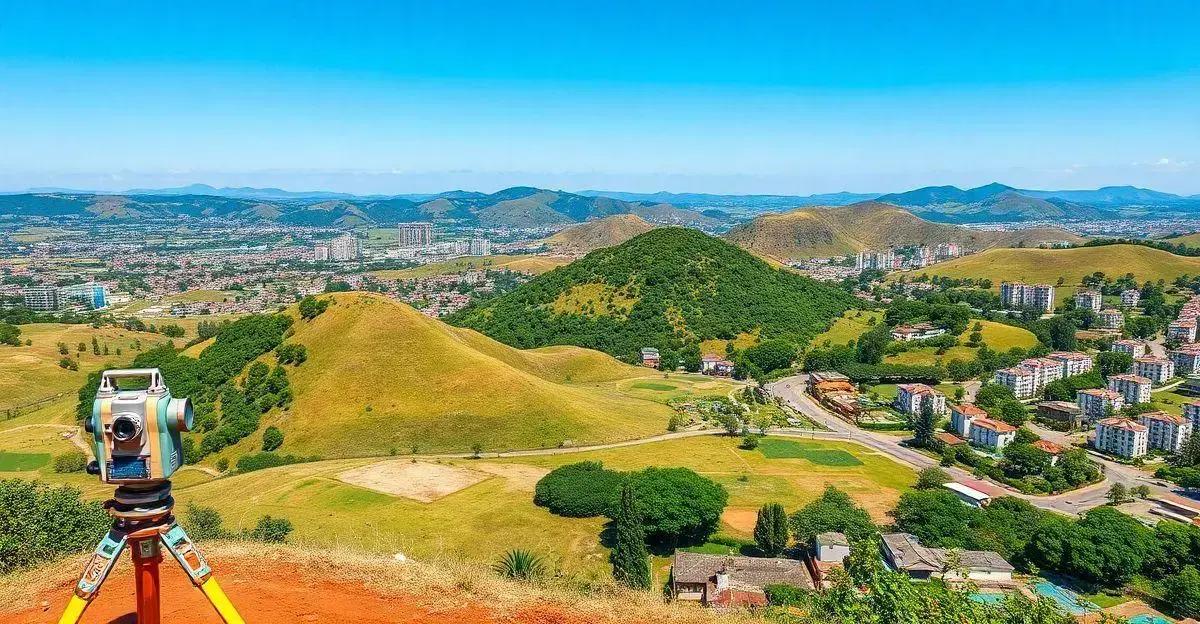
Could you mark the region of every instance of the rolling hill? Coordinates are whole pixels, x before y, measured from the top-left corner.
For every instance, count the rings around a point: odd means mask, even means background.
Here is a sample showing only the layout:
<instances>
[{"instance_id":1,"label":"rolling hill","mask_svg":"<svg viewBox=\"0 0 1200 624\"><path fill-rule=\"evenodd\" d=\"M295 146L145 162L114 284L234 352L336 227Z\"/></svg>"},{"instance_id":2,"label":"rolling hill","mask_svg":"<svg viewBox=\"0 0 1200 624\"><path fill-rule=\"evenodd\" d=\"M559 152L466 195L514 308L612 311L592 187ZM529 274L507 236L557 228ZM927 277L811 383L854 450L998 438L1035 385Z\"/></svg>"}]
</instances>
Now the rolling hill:
<instances>
[{"instance_id":1,"label":"rolling hill","mask_svg":"<svg viewBox=\"0 0 1200 624\"><path fill-rule=\"evenodd\" d=\"M961 223L1008 221L1025 221L1063 219L1094 219L1105 218L1109 213L1102 209L1090 205L1072 202L1055 196L1035 197L1003 184L992 183L979 187L965 190L952 186L926 187L905 192L883 195L877 201L908 208L916 214L940 221Z\"/></svg>"},{"instance_id":2,"label":"rolling hill","mask_svg":"<svg viewBox=\"0 0 1200 624\"><path fill-rule=\"evenodd\" d=\"M1138 281L1165 279L1169 282L1181 274L1200 275L1200 258L1186 257L1139 245L1109 245L1063 249L995 249L931 266L916 272L959 278L967 277L992 279L996 289L1002 280L1049 283L1054 284L1061 277L1066 285L1078 285L1084 276L1100 270L1109 276L1121 276L1131 272Z\"/></svg>"},{"instance_id":3,"label":"rolling hill","mask_svg":"<svg viewBox=\"0 0 1200 624\"><path fill-rule=\"evenodd\" d=\"M802 344L825 329L857 301L849 294L787 271L775 269L762 260L726 242L689 228L657 228L616 246L598 250L570 264L540 276L506 294L467 308L447 319L454 324L475 328L502 342L522 348L569 344L597 349L633 361L640 348L650 346L666 349L713 339L731 339L743 333L756 333L763 338L783 338Z\"/></svg>"},{"instance_id":4,"label":"rolling hill","mask_svg":"<svg viewBox=\"0 0 1200 624\"><path fill-rule=\"evenodd\" d=\"M898 207L878 202L864 202L844 207L824 207L800 209L785 213L764 215L733 229L725 235L726 239L755 254L782 262L804 258L848 255L867 250L913 245L931 245L954 242L975 250L999 247L1035 246L1044 241L1082 242L1082 238L1070 232L1054 228L1035 228L1006 232L983 231L928 221Z\"/></svg>"},{"instance_id":5,"label":"rolling hill","mask_svg":"<svg viewBox=\"0 0 1200 624\"><path fill-rule=\"evenodd\" d=\"M575 255L582 255L601 248L617 245L657 227L634 214L608 216L607 217L564 229L546 238L542 241L553 250L560 253Z\"/></svg>"},{"instance_id":6,"label":"rolling hill","mask_svg":"<svg viewBox=\"0 0 1200 624\"><path fill-rule=\"evenodd\" d=\"M321 227L336 226L344 227L391 225L398 222L424 220L448 220L491 227L535 228L582 222L619 214L634 214L655 223L713 228L722 221L711 216L659 202L629 202L606 197L593 197L529 187L515 187L489 194L455 191L427 197L358 197L335 194L287 194L276 189L264 189L259 194L253 189L214 189L201 185L165 190L158 195L139 192L126 194L102 194L73 192L0 195L0 215L99 218L112 220L197 218L210 217L252 222L276 222L284 224ZM187 194L191 191L220 195Z\"/></svg>"},{"instance_id":7,"label":"rolling hill","mask_svg":"<svg viewBox=\"0 0 1200 624\"><path fill-rule=\"evenodd\" d=\"M602 353L568 346L521 352L468 329L451 327L394 300L368 293L335 294L327 311L310 321L297 321L292 341L307 347L308 361L289 371L295 402L276 425L284 431L289 452L330 456L387 455L393 448L407 452L415 445L423 452L468 450L475 442L490 450L559 446L565 441L594 443L632 438L664 431L672 410L666 405L629 396L610 383L644 375L647 371L621 363Z\"/></svg>"}]
</instances>

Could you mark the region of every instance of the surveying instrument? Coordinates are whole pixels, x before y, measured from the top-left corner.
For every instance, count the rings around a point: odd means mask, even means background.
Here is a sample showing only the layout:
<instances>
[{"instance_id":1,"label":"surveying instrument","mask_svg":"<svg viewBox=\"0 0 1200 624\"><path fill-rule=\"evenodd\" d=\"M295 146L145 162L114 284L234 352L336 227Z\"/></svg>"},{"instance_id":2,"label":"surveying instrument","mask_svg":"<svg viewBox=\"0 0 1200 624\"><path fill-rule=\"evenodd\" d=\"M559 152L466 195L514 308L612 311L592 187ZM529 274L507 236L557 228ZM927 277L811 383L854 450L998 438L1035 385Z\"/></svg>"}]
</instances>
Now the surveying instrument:
<instances>
[{"instance_id":1,"label":"surveying instrument","mask_svg":"<svg viewBox=\"0 0 1200 624\"><path fill-rule=\"evenodd\" d=\"M97 594L126 546L130 549L134 567L138 624L161 624L159 568L165 549L178 562L194 585L199 588L226 624L245 624L214 578L211 569L183 528L175 522L169 477L183 464L180 433L190 430L194 416L190 399L172 397L158 368L109 370L102 373L91 416L85 423L84 429L90 436L96 459L87 466L87 473L99 476L102 482L118 485L113 498L104 504L114 521L86 565L59 624L76 624ZM145 388L136 390L120 389L119 380L146 379Z\"/></svg>"}]
</instances>

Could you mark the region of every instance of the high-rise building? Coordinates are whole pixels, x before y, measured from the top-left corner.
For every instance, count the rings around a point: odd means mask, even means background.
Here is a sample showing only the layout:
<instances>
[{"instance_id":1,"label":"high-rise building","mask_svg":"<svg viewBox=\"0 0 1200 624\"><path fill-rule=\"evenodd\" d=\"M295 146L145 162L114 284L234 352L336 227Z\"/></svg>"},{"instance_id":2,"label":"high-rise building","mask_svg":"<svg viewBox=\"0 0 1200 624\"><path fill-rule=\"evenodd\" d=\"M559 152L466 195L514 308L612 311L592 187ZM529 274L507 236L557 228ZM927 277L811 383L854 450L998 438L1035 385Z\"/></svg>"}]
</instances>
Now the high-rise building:
<instances>
[{"instance_id":1,"label":"high-rise building","mask_svg":"<svg viewBox=\"0 0 1200 624\"><path fill-rule=\"evenodd\" d=\"M469 253L474 256L486 256L491 254L491 243L489 239L480 237L470 239L469 245Z\"/></svg>"},{"instance_id":2,"label":"high-rise building","mask_svg":"<svg viewBox=\"0 0 1200 624\"><path fill-rule=\"evenodd\" d=\"M53 311L59 309L59 292L57 288L50 286L30 286L23 289L22 293L25 306L35 311Z\"/></svg>"},{"instance_id":3,"label":"high-rise building","mask_svg":"<svg viewBox=\"0 0 1200 624\"><path fill-rule=\"evenodd\" d=\"M1051 312L1054 308L1054 287L1047 284L1027 284L1016 282L1003 282L1000 287L1000 297L1005 308L1012 309L1021 309L1030 308L1045 312Z\"/></svg>"},{"instance_id":4,"label":"high-rise building","mask_svg":"<svg viewBox=\"0 0 1200 624\"><path fill-rule=\"evenodd\" d=\"M420 248L427 247L433 244L434 239L433 228L433 224L428 222L411 222L398 224L398 234L399 246L402 248Z\"/></svg>"},{"instance_id":5,"label":"high-rise building","mask_svg":"<svg viewBox=\"0 0 1200 624\"><path fill-rule=\"evenodd\" d=\"M316 244L313 249L313 260L319 262L328 261L330 258L330 247L326 244Z\"/></svg>"},{"instance_id":6,"label":"high-rise building","mask_svg":"<svg viewBox=\"0 0 1200 624\"><path fill-rule=\"evenodd\" d=\"M348 233L337 237L330 242L329 251L330 259L334 261L344 261L353 260L359 258L361 254L361 248L359 239L353 233Z\"/></svg>"}]
</instances>

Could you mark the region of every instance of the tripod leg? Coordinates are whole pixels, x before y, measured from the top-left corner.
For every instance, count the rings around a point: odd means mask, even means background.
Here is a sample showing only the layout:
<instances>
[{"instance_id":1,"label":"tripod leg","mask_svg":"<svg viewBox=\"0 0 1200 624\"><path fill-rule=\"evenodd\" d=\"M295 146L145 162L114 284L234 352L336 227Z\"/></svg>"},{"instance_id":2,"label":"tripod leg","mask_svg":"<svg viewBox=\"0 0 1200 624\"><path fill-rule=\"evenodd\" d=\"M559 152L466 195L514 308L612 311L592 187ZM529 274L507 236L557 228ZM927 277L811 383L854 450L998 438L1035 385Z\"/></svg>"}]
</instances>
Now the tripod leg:
<instances>
[{"instance_id":1,"label":"tripod leg","mask_svg":"<svg viewBox=\"0 0 1200 624\"><path fill-rule=\"evenodd\" d=\"M244 621L216 581L206 561L182 527L174 523L169 530L161 536L163 544L185 571L195 586L201 590L226 624L244 624Z\"/></svg>"},{"instance_id":2,"label":"tripod leg","mask_svg":"<svg viewBox=\"0 0 1200 624\"><path fill-rule=\"evenodd\" d=\"M126 543L127 536L114 528L101 540L85 567L72 596L60 619L58 624L76 624L115 565L118 558Z\"/></svg>"}]
</instances>

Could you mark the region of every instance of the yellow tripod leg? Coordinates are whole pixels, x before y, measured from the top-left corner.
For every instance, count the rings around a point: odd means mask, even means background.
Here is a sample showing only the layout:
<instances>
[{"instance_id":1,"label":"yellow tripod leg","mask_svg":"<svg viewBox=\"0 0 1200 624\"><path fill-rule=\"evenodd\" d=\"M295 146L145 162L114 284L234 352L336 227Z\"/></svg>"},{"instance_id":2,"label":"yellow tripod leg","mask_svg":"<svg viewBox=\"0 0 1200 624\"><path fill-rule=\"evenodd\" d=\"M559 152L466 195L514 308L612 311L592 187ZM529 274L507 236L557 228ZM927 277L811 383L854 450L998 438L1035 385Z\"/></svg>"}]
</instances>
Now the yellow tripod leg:
<instances>
[{"instance_id":1,"label":"yellow tripod leg","mask_svg":"<svg viewBox=\"0 0 1200 624\"><path fill-rule=\"evenodd\" d=\"M88 601L76 595L73 595L59 620L59 624L77 624L82 616L84 611L88 605Z\"/></svg>"},{"instance_id":2,"label":"yellow tripod leg","mask_svg":"<svg viewBox=\"0 0 1200 624\"><path fill-rule=\"evenodd\" d=\"M204 594L226 624L244 624L244 621L218 584L214 577L210 576L207 580L200 584L200 588Z\"/></svg>"}]
</instances>

